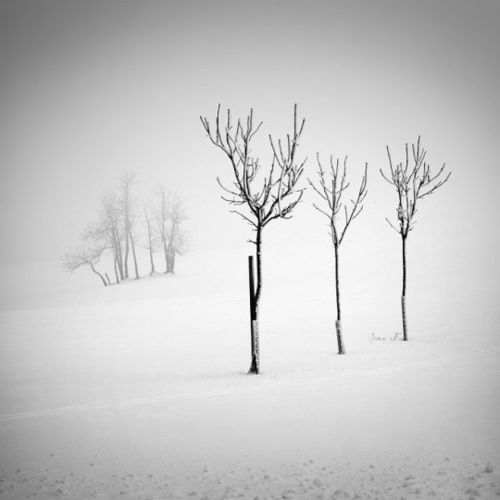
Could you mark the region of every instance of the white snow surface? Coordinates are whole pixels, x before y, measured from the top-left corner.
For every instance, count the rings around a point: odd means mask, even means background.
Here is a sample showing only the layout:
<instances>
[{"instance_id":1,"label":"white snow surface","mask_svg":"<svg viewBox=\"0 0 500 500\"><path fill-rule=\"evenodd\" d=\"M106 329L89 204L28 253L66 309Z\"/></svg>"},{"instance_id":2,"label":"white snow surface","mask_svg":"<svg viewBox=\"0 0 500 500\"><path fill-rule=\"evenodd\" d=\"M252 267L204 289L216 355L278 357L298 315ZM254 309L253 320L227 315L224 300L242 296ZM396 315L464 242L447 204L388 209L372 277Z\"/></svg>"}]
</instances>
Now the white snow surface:
<instances>
[{"instance_id":1,"label":"white snow surface","mask_svg":"<svg viewBox=\"0 0 500 500\"><path fill-rule=\"evenodd\" d=\"M249 377L249 326L246 254L238 251L195 252L179 261L176 276L156 275L104 289L92 275L59 276L50 266L34 279L35 268L28 268L29 281L16 272L8 288L2 290L0 316L0 498L237 499L295 498L306 499L496 498L500 496L499 338L495 283L486 289L462 275L410 272L408 306L410 342L402 342L395 334L400 331L398 267L347 267L342 277L343 325L347 355L337 356L334 329L333 267L331 252L296 260L266 250L260 327L262 375Z\"/></svg>"}]
</instances>

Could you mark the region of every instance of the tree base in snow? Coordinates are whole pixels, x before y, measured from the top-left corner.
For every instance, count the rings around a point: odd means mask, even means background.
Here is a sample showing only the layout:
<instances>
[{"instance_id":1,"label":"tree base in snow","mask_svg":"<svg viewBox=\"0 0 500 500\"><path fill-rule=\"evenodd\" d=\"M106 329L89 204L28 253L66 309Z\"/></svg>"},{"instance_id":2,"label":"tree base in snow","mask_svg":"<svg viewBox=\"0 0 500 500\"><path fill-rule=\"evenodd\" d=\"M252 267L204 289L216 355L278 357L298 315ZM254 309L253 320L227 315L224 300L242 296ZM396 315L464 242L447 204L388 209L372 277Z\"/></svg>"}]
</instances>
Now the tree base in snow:
<instances>
[{"instance_id":1,"label":"tree base in snow","mask_svg":"<svg viewBox=\"0 0 500 500\"><path fill-rule=\"evenodd\" d=\"M260 362L259 341L258 328L258 324L257 320L252 320L251 323L252 347L252 360L250 368L248 374L259 374L260 370Z\"/></svg>"},{"instance_id":2,"label":"tree base in snow","mask_svg":"<svg viewBox=\"0 0 500 500\"><path fill-rule=\"evenodd\" d=\"M338 354L340 355L345 354L345 349L343 341L342 332L341 321L337 320L335 323L337 340L338 348Z\"/></svg>"},{"instance_id":3,"label":"tree base in snow","mask_svg":"<svg viewBox=\"0 0 500 500\"><path fill-rule=\"evenodd\" d=\"M401 298L402 313L403 329L403 341L408 341L407 329L407 325L406 304L406 299L404 295Z\"/></svg>"}]
</instances>

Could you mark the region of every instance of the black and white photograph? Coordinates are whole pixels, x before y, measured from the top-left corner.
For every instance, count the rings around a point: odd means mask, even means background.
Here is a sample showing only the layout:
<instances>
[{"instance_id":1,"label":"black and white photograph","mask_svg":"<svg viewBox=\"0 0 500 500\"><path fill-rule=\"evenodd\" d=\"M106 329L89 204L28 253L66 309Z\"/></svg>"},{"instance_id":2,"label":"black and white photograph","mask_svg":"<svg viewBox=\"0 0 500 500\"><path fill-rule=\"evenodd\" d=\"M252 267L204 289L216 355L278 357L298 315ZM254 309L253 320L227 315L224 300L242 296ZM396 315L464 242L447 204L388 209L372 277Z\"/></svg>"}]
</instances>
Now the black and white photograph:
<instances>
[{"instance_id":1,"label":"black and white photograph","mask_svg":"<svg viewBox=\"0 0 500 500\"><path fill-rule=\"evenodd\" d=\"M0 0L0 500L471 500L500 498L500 0Z\"/></svg>"}]
</instances>

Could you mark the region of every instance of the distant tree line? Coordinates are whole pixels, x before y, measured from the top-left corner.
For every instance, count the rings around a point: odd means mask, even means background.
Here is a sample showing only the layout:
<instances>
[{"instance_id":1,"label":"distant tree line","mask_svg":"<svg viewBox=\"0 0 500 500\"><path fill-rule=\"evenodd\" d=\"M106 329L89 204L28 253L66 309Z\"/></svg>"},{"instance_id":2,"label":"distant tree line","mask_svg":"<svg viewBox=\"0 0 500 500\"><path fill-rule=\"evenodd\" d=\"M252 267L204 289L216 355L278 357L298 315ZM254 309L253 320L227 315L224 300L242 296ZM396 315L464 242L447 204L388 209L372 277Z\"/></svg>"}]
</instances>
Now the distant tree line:
<instances>
[{"instance_id":1,"label":"distant tree line","mask_svg":"<svg viewBox=\"0 0 500 500\"><path fill-rule=\"evenodd\" d=\"M156 274L155 255L160 254L164 263L163 272L167 274L175 273L176 256L184 253L187 248L186 234L183 226L186 216L182 201L179 196L166 192L163 187L159 188L155 196L141 207L133 195L132 189L136 179L136 174L124 171L120 177L117 188L103 193L99 199L100 205L97 219L82 231L79 246L65 255L63 259L63 269L71 273L83 267L88 267L105 287L119 283L130 278L141 279L140 264L138 257L138 246L147 250L149 263L149 275ZM97 268L111 267L110 274Z\"/></svg>"}]
</instances>

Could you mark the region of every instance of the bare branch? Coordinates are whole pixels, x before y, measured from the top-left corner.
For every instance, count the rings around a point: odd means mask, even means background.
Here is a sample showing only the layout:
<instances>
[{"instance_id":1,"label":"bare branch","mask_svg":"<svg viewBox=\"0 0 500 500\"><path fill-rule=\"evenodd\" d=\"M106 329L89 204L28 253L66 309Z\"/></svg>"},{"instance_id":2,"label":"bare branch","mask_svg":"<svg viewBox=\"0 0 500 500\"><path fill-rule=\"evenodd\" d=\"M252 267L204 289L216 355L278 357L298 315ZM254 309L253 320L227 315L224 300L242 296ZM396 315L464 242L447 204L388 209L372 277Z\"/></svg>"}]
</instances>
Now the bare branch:
<instances>
[{"instance_id":1,"label":"bare branch","mask_svg":"<svg viewBox=\"0 0 500 500\"><path fill-rule=\"evenodd\" d=\"M427 152L421 145L421 139L419 135L416 143L411 145L411 149L412 153L411 157L413 164L410 169L410 163L409 146L405 143L405 155L404 164L400 163L394 168L389 148L390 147L386 146L389 162L389 167L391 175L390 179L381 169L380 172L383 178L396 188L398 199L398 205L396 211L400 229L396 231L406 238L410 230L413 229L415 222L414 217L417 211L417 201L431 194L448 181L452 173L448 173L443 179L445 164L434 174L431 173L431 167L425 160Z\"/></svg>"},{"instance_id":2,"label":"bare branch","mask_svg":"<svg viewBox=\"0 0 500 500\"><path fill-rule=\"evenodd\" d=\"M333 160L333 156L330 156L330 169L328 175L325 173L318 152L317 156L318 170L317 174L319 187L308 178L309 183L317 194L327 203L328 210L320 208L316 204L312 204L315 208L329 219L333 244L336 246L340 245L352 220L359 216L363 208L362 204L366 196L367 174L367 162L365 166L364 174L356 197L353 201L352 199L350 209L342 200L342 195L349 188L350 184L347 180L347 165L348 157L345 156L342 163L342 167L340 167L340 159ZM341 211L344 215L344 223L342 229L339 225L338 216Z\"/></svg>"},{"instance_id":3,"label":"bare branch","mask_svg":"<svg viewBox=\"0 0 500 500\"><path fill-rule=\"evenodd\" d=\"M217 178L218 185L230 196L221 196L226 202L236 205L247 205L250 212L250 216L234 211L255 228L262 228L272 220L279 218L289 218L296 205L301 201L303 189L298 188L298 184L303 172L305 160L298 165L295 158L297 145L304 126L305 120L301 121L299 128L297 118L297 106L294 105L294 114L293 133L287 134L285 140L279 139L275 140L271 135L268 136L272 154L272 160L268 172L259 181L258 174L261 168L259 158L251 156L251 141L260 129L262 121L255 128L252 108L245 120L238 120L236 128L232 127L231 110L227 109L227 116L226 125L223 132L220 123L221 109L218 105L215 122L215 132L213 131L207 118L200 117L201 122L211 142L225 153L229 160L233 171L234 187L230 189Z\"/></svg>"}]
</instances>

